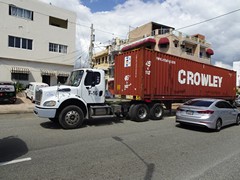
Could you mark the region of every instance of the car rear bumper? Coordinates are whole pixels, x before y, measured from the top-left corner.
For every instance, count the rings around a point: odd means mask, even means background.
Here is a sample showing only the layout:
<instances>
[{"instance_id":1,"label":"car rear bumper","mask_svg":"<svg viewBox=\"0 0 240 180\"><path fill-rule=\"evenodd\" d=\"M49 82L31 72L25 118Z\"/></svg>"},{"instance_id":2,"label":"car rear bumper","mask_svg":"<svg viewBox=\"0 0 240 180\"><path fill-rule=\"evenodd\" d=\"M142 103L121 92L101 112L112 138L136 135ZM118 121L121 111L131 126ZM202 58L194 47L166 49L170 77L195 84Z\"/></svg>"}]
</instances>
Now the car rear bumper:
<instances>
[{"instance_id":1,"label":"car rear bumper","mask_svg":"<svg viewBox=\"0 0 240 180\"><path fill-rule=\"evenodd\" d=\"M176 118L176 122L179 123L191 125L195 126L199 126L206 127L210 129L215 129L215 122L209 121L203 121L205 120L199 121L192 121L181 119Z\"/></svg>"}]
</instances>

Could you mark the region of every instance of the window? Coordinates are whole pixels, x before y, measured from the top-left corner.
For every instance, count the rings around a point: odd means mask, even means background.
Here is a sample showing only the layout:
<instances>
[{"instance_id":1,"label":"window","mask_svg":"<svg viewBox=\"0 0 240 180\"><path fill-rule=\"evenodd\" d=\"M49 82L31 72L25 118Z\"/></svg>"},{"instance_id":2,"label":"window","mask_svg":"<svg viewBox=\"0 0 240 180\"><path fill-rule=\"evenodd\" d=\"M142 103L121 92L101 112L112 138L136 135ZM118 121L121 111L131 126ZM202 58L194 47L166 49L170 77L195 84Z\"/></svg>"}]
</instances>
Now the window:
<instances>
[{"instance_id":1,"label":"window","mask_svg":"<svg viewBox=\"0 0 240 180\"><path fill-rule=\"evenodd\" d=\"M63 76L57 76L57 83L65 84L68 78L69 77Z\"/></svg>"},{"instance_id":2,"label":"window","mask_svg":"<svg viewBox=\"0 0 240 180\"><path fill-rule=\"evenodd\" d=\"M167 48L169 44L160 44L160 46L159 44L160 48Z\"/></svg>"},{"instance_id":3,"label":"window","mask_svg":"<svg viewBox=\"0 0 240 180\"><path fill-rule=\"evenodd\" d=\"M95 72L89 71L87 74L86 79L85 77L84 85L89 86L94 85L92 84L96 85L100 83L100 73L99 72Z\"/></svg>"},{"instance_id":4,"label":"window","mask_svg":"<svg viewBox=\"0 0 240 180\"><path fill-rule=\"evenodd\" d=\"M213 102L214 101L209 101L205 100L207 101L203 100L190 100L185 103L183 104L185 105L192 106L205 107L209 107Z\"/></svg>"},{"instance_id":5,"label":"window","mask_svg":"<svg viewBox=\"0 0 240 180\"><path fill-rule=\"evenodd\" d=\"M193 55L193 49L189 47L186 47L186 53L189 55Z\"/></svg>"},{"instance_id":6,"label":"window","mask_svg":"<svg viewBox=\"0 0 240 180\"><path fill-rule=\"evenodd\" d=\"M55 26L58 27L67 29L68 24L68 20L65 20L53 17L50 16L49 19L49 25Z\"/></svg>"},{"instance_id":7,"label":"window","mask_svg":"<svg viewBox=\"0 0 240 180\"><path fill-rule=\"evenodd\" d=\"M29 74L25 73L11 73L11 79L14 80L23 80L28 81L29 77L28 79L29 75L28 77Z\"/></svg>"},{"instance_id":8,"label":"window","mask_svg":"<svg viewBox=\"0 0 240 180\"><path fill-rule=\"evenodd\" d=\"M66 84L68 85L77 87L80 83L83 76L84 72L83 70L75 70L77 71L73 71L68 79Z\"/></svg>"},{"instance_id":9,"label":"window","mask_svg":"<svg viewBox=\"0 0 240 180\"><path fill-rule=\"evenodd\" d=\"M26 19L31 20L33 20L33 11L28 10L17 7L13 5L9 5L9 15L14 16L15 16Z\"/></svg>"},{"instance_id":10,"label":"window","mask_svg":"<svg viewBox=\"0 0 240 180\"><path fill-rule=\"evenodd\" d=\"M65 45L57 44L53 43L49 43L49 51L53 52L57 52L66 54L67 52L67 46Z\"/></svg>"},{"instance_id":11,"label":"window","mask_svg":"<svg viewBox=\"0 0 240 180\"><path fill-rule=\"evenodd\" d=\"M8 46L10 47L19 48L23 49L32 50L32 41L34 40L23 38L11 36L9 36L8 41Z\"/></svg>"},{"instance_id":12,"label":"window","mask_svg":"<svg viewBox=\"0 0 240 180\"><path fill-rule=\"evenodd\" d=\"M229 103L222 101L221 101L217 103L216 104L215 106L219 108L229 108L229 109L233 108Z\"/></svg>"}]
</instances>

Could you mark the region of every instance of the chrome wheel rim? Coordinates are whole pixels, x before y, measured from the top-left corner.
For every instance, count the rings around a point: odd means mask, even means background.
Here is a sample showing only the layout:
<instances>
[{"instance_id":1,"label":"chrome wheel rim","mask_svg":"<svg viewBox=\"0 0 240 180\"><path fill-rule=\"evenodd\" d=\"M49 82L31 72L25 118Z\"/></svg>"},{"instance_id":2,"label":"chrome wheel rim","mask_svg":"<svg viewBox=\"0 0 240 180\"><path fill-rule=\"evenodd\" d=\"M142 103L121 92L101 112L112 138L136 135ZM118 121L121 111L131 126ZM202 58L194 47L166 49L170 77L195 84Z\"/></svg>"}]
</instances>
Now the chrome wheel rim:
<instances>
[{"instance_id":1,"label":"chrome wheel rim","mask_svg":"<svg viewBox=\"0 0 240 180\"><path fill-rule=\"evenodd\" d=\"M143 107L139 109L138 112L138 116L142 119L144 119L147 115L147 110Z\"/></svg>"},{"instance_id":2,"label":"chrome wheel rim","mask_svg":"<svg viewBox=\"0 0 240 180\"><path fill-rule=\"evenodd\" d=\"M219 130L221 129L221 121L219 119L216 124L216 129Z\"/></svg>"},{"instance_id":3,"label":"chrome wheel rim","mask_svg":"<svg viewBox=\"0 0 240 180\"><path fill-rule=\"evenodd\" d=\"M79 120L79 115L77 111L69 111L65 116L65 121L68 125L72 125L76 124Z\"/></svg>"},{"instance_id":4,"label":"chrome wheel rim","mask_svg":"<svg viewBox=\"0 0 240 180\"><path fill-rule=\"evenodd\" d=\"M159 116L160 118L162 114L162 110L159 106L155 108L154 111L155 117L159 118Z\"/></svg>"}]
</instances>

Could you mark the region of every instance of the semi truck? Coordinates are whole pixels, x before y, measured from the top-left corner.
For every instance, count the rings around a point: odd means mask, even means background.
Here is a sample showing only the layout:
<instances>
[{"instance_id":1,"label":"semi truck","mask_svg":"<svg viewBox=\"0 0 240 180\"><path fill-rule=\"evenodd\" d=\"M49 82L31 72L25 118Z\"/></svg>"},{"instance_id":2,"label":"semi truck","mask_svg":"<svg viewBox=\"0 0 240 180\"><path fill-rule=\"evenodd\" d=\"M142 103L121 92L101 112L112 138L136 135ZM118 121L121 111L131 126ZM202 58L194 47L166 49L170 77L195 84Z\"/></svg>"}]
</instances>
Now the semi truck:
<instances>
[{"instance_id":1,"label":"semi truck","mask_svg":"<svg viewBox=\"0 0 240 180\"><path fill-rule=\"evenodd\" d=\"M127 117L135 121L144 121L148 119L159 120L163 118L165 108L171 111L172 103L185 101L194 98L202 98L207 97L224 99L233 102L236 96L236 74L234 71L225 69L179 57L143 48L124 52L115 57L114 86L114 93L115 99L106 101L105 96L106 88L104 71L99 69L84 68L73 70L70 75L66 84L62 85L47 87L39 90L36 94L34 112L38 117L48 118L52 121L57 122L65 129L73 129L81 126L84 120L95 118L118 117Z\"/></svg>"}]
</instances>

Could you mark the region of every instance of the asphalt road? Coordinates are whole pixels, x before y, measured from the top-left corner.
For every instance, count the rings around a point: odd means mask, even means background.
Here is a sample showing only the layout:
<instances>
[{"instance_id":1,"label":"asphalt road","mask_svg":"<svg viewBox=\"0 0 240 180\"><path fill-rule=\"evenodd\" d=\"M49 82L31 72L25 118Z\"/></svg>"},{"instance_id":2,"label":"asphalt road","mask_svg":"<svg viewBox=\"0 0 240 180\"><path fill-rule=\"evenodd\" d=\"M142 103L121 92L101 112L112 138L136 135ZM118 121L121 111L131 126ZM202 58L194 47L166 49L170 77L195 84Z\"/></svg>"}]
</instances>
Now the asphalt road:
<instances>
[{"instance_id":1,"label":"asphalt road","mask_svg":"<svg viewBox=\"0 0 240 180\"><path fill-rule=\"evenodd\" d=\"M87 179L100 180L104 179L143 180L168 180L205 179L209 180L214 179L239 179L240 175L240 126L230 126L217 133L205 129L197 128L176 126L174 117L168 117L160 121L149 121L141 123L134 122L127 120L115 120L111 119L87 121L83 127L75 130L63 130L57 125L45 119L36 118L33 114L7 114L5 115L0 115L0 179L76 179Z\"/></svg>"}]
</instances>

